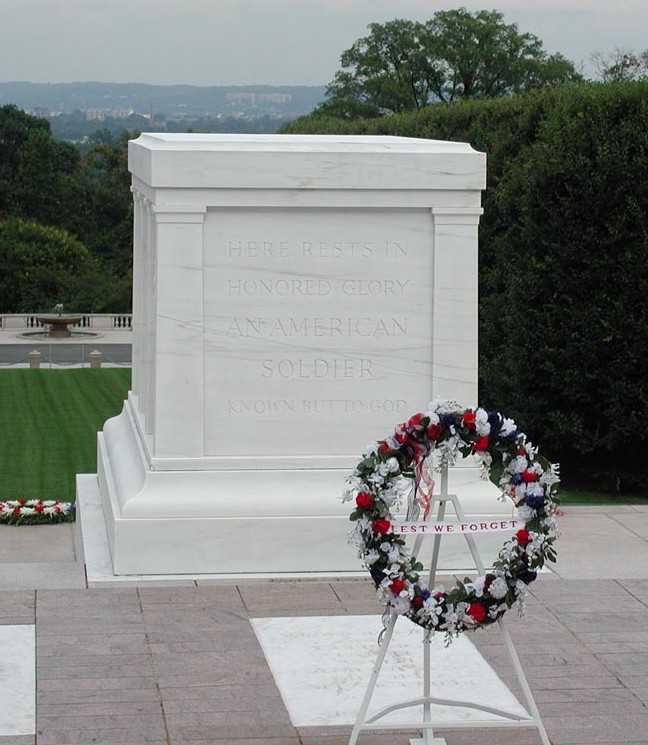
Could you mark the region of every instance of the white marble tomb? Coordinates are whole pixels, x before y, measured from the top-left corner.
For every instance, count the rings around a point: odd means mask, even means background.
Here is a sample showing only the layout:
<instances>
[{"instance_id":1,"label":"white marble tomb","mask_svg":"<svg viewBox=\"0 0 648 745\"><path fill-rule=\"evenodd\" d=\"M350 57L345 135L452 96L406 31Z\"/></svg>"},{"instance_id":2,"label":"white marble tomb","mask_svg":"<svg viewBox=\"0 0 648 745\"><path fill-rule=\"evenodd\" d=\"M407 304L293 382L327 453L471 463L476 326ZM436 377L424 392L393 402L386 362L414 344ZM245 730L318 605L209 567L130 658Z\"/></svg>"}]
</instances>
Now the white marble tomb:
<instances>
[{"instance_id":1,"label":"white marble tomb","mask_svg":"<svg viewBox=\"0 0 648 745\"><path fill-rule=\"evenodd\" d=\"M477 237L481 191L485 186L485 156L462 143L383 137L275 136L146 134L130 143L129 158L135 203L133 383L122 414L107 422L99 436L98 473L115 574L335 572L361 569L353 548L347 545L348 507L338 500L344 480L368 442L388 435L395 425L440 394L472 406L477 402ZM511 513L497 502L495 489L478 480L477 468L457 469L452 490L463 489L469 515Z\"/></svg>"}]
</instances>

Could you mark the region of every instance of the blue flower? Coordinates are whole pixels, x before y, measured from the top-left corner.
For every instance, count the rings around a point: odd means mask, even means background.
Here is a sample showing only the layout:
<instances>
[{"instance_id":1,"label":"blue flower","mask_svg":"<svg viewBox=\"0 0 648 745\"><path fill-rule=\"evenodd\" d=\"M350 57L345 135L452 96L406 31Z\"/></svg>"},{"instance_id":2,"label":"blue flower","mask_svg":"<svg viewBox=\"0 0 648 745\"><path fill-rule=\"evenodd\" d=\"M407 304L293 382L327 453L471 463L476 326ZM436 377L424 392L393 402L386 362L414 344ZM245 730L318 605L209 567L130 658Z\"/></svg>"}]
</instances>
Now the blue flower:
<instances>
[{"instance_id":1,"label":"blue flower","mask_svg":"<svg viewBox=\"0 0 648 745\"><path fill-rule=\"evenodd\" d=\"M448 427L453 426L457 424L457 415L453 413L448 413L440 416L440 422L444 427Z\"/></svg>"},{"instance_id":2,"label":"blue flower","mask_svg":"<svg viewBox=\"0 0 648 745\"><path fill-rule=\"evenodd\" d=\"M487 412L488 417L488 421L491 425L490 436L489 434L490 440L492 443L498 436L500 432L502 425L502 421L500 415L496 412Z\"/></svg>"},{"instance_id":3,"label":"blue flower","mask_svg":"<svg viewBox=\"0 0 648 745\"><path fill-rule=\"evenodd\" d=\"M512 483L516 485L518 485L522 483L522 479L521 474L517 473L515 473L511 478Z\"/></svg>"},{"instance_id":4,"label":"blue flower","mask_svg":"<svg viewBox=\"0 0 648 745\"><path fill-rule=\"evenodd\" d=\"M527 495L524 500L527 505L532 508L536 509L540 507L544 504L544 495L540 494L541 495Z\"/></svg>"}]
</instances>

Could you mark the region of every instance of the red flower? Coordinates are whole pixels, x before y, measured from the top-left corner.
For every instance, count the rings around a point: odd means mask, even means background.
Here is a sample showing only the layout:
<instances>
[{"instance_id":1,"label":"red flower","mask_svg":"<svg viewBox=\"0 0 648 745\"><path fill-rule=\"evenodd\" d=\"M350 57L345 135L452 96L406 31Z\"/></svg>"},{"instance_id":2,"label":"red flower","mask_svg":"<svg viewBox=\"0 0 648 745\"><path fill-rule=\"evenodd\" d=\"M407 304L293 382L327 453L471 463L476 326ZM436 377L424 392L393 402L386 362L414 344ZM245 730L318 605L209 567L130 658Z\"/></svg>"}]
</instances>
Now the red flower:
<instances>
[{"instance_id":1,"label":"red flower","mask_svg":"<svg viewBox=\"0 0 648 745\"><path fill-rule=\"evenodd\" d=\"M11 515L20 515L21 513L21 508L19 507L15 507L12 511Z\"/></svg>"},{"instance_id":2,"label":"red flower","mask_svg":"<svg viewBox=\"0 0 648 745\"><path fill-rule=\"evenodd\" d=\"M487 451L489 444L489 436L485 435L478 438L473 445L473 451Z\"/></svg>"},{"instance_id":3,"label":"red flower","mask_svg":"<svg viewBox=\"0 0 648 745\"><path fill-rule=\"evenodd\" d=\"M431 424L427 429L427 433L429 438L433 440L437 440L440 436L444 428L439 424Z\"/></svg>"},{"instance_id":4,"label":"red flower","mask_svg":"<svg viewBox=\"0 0 648 745\"><path fill-rule=\"evenodd\" d=\"M18 504L21 505L21 506L26 504L27 500L23 498L19 498L21 499L17 499Z\"/></svg>"},{"instance_id":5,"label":"red flower","mask_svg":"<svg viewBox=\"0 0 648 745\"><path fill-rule=\"evenodd\" d=\"M526 450L523 448L519 448L517 452L518 455L522 456L526 456Z\"/></svg>"},{"instance_id":6,"label":"red flower","mask_svg":"<svg viewBox=\"0 0 648 745\"><path fill-rule=\"evenodd\" d=\"M43 505L40 501L34 508L37 513L42 513L44 509Z\"/></svg>"},{"instance_id":7,"label":"red flower","mask_svg":"<svg viewBox=\"0 0 648 745\"><path fill-rule=\"evenodd\" d=\"M388 444L387 442L383 440L378 445L378 450L383 453L386 453L391 451L392 449Z\"/></svg>"},{"instance_id":8,"label":"red flower","mask_svg":"<svg viewBox=\"0 0 648 745\"><path fill-rule=\"evenodd\" d=\"M398 595L405 587L405 581L401 579L395 579L390 583L389 588L394 595Z\"/></svg>"},{"instance_id":9,"label":"red flower","mask_svg":"<svg viewBox=\"0 0 648 745\"><path fill-rule=\"evenodd\" d=\"M482 623L487 616L487 610L481 603L477 602L472 602L467 610L467 614L471 617L478 623Z\"/></svg>"},{"instance_id":10,"label":"red flower","mask_svg":"<svg viewBox=\"0 0 648 745\"><path fill-rule=\"evenodd\" d=\"M379 518L373 522L372 526L372 530L374 534L384 534L390 529L391 525L390 521Z\"/></svg>"},{"instance_id":11,"label":"red flower","mask_svg":"<svg viewBox=\"0 0 648 745\"><path fill-rule=\"evenodd\" d=\"M417 608L421 608L423 605L425 601L423 597L419 595L414 597L411 602L412 605Z\"/></svg>"},{"instance_id":12,"label":"red flower","mask_svg":"<svg viewBox=\"0 0 648 745\"><path fill-rule=\"evenodd\" d=\"M475 430L476 426L476 415L474 411L469 410L463 413L463 424L470 430Z\"/></svg>"},{"instance_id":13,"label":"red flower","mask_svg":"<svg viewBox=\"0 0 648 745\"><path fill-rule=\"evenodd\" d=\"M407 425L411 427L421 428L421 421L424 415L421 413L417 413L409 418Z\"/></svg>"},{"instance_id":14,"label":"red flower","mask_svg":"<svg viewBox=\"0 0 648 745\"><path fill-rule=\"evenodd\" d=\"M537 481L538 477L537 472L527 469L521 473L521 478L524 483L529 483Z\"/></svg>"},{"instance_id":15,"label":"red flower","mask_svg":"<svg viewBox=\"0 0 648 745\"><path fill-rule=\"evenodd\" d=\"M519 544L524 547L531 542L531 537L529 531L525 529L521 529L516 532L515 536Z\"/></svg>"},{"instance_id":16,"label":"red flower","mask_svg":"<svg viewBox=\"0 0 648 745\"><path fill-rule=\"evenodd\" d=\"M373 497L368 493L364 492L360 492L356 497L356 503L358 507L362 509L366 509L370 508L373 503Z\"/></svg>"}]
</instances>

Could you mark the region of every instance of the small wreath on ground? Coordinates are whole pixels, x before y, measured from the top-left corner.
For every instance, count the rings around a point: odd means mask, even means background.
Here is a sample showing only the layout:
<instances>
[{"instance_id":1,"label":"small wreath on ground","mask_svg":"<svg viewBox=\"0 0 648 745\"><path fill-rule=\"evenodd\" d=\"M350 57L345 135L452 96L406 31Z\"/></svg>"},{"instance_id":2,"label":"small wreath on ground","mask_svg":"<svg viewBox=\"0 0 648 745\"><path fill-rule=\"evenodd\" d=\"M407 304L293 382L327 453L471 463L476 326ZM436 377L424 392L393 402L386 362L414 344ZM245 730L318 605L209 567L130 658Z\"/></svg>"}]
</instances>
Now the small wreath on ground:
<instances>
[{"instance_id":1,"label":"small wreath on ground","mask_svg":"<svg viewBox=\"0 0 648 745\"><path fill-rule=\"evenodd\" d=\"M75 503L56 500L26 499L15 499L17 500L0 501L0 523L13 524L42 524L68 521L74 516Z\"/></svg>"},{"instance_id":2,"label":"small wreath on ground","mask_svg":"<svg viewBox=\"0 0 648 745\"><path fill-rule=\"evenodd\" d=\"M387 605L386 611L403 615L430 632L444 631L447 637L492 624L517 602L522 610L526 586L534 580L546 561L555 561L554 542L557 537L555 488L559 481L558 466L538 456L538 451L517 428L513 420L482 408L464 409L454 402L436 398L425 413L414 414L407 422L397 426L393 435L370 445L347 482L343 500L356 503L350 519L357 522L352 537L376 585L378 600ZM429 498L430 479L427 460L434 449L441 465L451 465L459 455L477 457L487 478L494 463L502 468L499 483L503 499L510 499L517 508L518 519L526 525L504 544L491 571L472 580L467 578L448 591L442 586L429 588L419 574L424 566L406 548L404 539L393 531L392 510L408 502L408 520L416 520L422 504Z\"/></svg>"}]
</instances>

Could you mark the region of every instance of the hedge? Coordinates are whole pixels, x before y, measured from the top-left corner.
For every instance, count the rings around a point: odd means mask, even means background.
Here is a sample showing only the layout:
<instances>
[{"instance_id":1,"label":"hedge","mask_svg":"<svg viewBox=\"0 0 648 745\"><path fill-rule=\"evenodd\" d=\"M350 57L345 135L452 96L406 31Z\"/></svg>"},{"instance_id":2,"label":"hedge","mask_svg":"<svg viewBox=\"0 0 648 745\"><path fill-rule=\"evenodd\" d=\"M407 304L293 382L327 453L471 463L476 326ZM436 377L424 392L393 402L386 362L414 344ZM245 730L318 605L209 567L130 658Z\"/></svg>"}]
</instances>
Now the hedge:
<instances>
[{"instance_id":1,"label":"hedge","mask_svg":"<svg viewBox=\"0 0 648 745\"><path fill-rule=\"evenodd\" d=\"M551 459L561 460L565 483L616 491L646 490L648 480L647 435L642 425L648 422L648 132L648 82L582 84L550 89L512 98L431 106L424 110L372 120L348 122L304 116L283 130L298 133L380 134L465 141L488 154L488 184L480 233L480 402L514 416Z\"/></svg>"}]
</instances>

